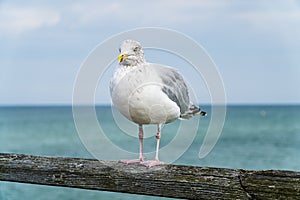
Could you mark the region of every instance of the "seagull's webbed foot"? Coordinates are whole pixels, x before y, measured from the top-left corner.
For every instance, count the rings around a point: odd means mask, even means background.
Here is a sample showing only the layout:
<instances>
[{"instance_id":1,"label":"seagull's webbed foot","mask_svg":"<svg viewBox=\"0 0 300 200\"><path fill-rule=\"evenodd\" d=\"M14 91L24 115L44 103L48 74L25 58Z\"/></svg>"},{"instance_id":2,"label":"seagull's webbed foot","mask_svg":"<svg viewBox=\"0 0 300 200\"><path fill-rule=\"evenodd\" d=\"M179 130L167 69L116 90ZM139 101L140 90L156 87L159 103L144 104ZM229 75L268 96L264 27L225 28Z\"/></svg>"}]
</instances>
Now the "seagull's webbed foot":
<instances>
[{"instance_id":1,"label":"seagull's webbed foot","mask_svg":"<svg viewBox=\"0 0 300 200\"><path fill-rule=\"evenodd\" d=\"M139 159L134 159L132 160L120 160L119 162L127 164L139 163L144 162Z\"/></svg>"}]
</instances>

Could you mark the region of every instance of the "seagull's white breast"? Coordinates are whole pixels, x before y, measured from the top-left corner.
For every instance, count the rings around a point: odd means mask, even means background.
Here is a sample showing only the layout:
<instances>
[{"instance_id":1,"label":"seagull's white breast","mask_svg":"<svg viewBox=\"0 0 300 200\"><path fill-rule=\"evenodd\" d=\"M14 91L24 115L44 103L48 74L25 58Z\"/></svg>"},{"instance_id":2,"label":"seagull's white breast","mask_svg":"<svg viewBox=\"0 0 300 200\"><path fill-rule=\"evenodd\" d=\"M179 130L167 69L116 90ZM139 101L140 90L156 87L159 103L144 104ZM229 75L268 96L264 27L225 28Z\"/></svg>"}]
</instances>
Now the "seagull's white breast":
<instances>
[{"instance_id":1,"label":"seagull's white breast","mask_svg":"<svg viewBox=\"0 0 300 200\"><path fill-rule=\"evenodd\" d=\"M117 108L125 117L134 122L140 124L157 124L166 123L176 120L180 115L180 110L176 103L169 99L167 95L162 91L162 84L158 77L152 69L146 65L141 66L129 67L122 67L118 68L113 77L111 81L111 91L112 99L113 103Z\"/></svg>"}]
</instances>

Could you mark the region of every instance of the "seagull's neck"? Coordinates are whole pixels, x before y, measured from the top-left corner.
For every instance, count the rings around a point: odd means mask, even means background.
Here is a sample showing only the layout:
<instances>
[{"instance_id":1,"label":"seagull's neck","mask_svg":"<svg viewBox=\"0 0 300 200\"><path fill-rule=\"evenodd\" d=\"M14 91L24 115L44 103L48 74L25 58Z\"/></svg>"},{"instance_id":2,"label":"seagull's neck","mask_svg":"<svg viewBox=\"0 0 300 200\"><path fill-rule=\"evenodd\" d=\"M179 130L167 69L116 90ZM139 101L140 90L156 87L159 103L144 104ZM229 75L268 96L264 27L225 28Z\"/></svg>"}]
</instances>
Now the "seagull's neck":
<instances>
[{"instance_id":1,"label":"seagull's neck","mask_svg":"<svg viewBox=\"0 0 300 200\"><path fill-rule=\"evenodd\" d=\"M120 65L127 68L134 67L134 68L142 65L143 65L147 63L144 59L145 58L140 58L142 59L130 60L130 62L125 62Z\"/></svg>"}]
</instances>

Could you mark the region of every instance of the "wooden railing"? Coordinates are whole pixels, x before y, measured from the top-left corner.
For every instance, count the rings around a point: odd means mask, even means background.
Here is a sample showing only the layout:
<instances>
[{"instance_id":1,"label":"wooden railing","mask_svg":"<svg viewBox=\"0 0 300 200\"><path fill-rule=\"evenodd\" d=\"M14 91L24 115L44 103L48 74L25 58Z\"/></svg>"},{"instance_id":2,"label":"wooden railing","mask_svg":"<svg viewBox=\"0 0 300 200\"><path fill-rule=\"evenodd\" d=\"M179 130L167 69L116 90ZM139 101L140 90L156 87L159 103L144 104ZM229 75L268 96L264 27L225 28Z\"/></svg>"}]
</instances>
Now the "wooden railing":
<instances>
[{"instance_id":1,"label":"wooden railing","mask_svg":"<svg viewBox=\"0 0 300 200\"><path fill-rule=\"evenodd\" d=\"M276 170L257 171L249 170L217 168L213 168L194 166L171 165L167 164L150 168L137 164L128 165L114 161L108 161L88 159L53 157L48 157L14 154L0 154L0 181L9 181L34 184L69 187L96 190L138 194L189 199L300 199L300 172Z\"/></svg>"}]
</instances>

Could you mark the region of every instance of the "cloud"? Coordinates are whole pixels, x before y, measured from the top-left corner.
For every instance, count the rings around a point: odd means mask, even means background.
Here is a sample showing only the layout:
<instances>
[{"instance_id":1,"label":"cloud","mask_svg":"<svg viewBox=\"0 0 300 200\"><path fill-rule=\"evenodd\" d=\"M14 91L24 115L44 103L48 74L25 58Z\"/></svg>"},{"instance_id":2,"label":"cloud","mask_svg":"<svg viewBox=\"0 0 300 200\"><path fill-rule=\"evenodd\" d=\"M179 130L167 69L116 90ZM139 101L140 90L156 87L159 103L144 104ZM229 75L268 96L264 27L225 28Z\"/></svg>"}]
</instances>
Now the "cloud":
<instances>
[{"instance_id":1,"label":"cloud","mask_svg":"<svg viewBox=\"0 0 300 200\"><path fill-rule=\"evenodd\" d=\"M104 1L94 1L96 2L88 3L76 2L71 4L70 6L64 8L64 10L68 15L73 17L78 23L79 21L79 25L85 24L89 24L99 20L104 22L106 17L107 18L113 18L118 15L118 14L122 9L121 5L120 3Z\"/></svg>"},{"instance_id":2,"label":"cloud","mask_svg":"<svg viewBox=\"0 0 300 200\"><path fill-rule=\"evenodd\" d=\"M275 1L271 4L267 3L261 4L254 9L244 12L240 12L236 14L237 18L242 22L246 23L251 29L253 33L259 34L264 37L277 39L281 41L281 43L290 46L300 46L300 37L299 39L300 32L300 7L298 3L292 0L288 0L286 1Z\"/></svg>"},{"instance_id":3,"label":"cloud","mask_svg":"<svg viewBox=\"0 0 300 200\"><path fill-rule=\"evenodd\" d=\"M81 28L81 26L91 26L102 27L108 25L113 25L117 27L123 24L135 26L164 26L171 27L188 26L192 28L221 26L224 24L234 24L246 21L254 27L262 30L265 28L272 28L279 23L284 26L292 25L290 23L297 22L300 18L299 6L297 2L293 0L279 1L275 0L271 5L268 1L262 1L238 2L231 0L225 2L216 0L208 1L203 0L186 2L186 0L144 1L143 2L128 0L130 1L102 1L90 0L85 2L73 1L64 1L54 5L50 3L44 2L43 5L29 1L26 6L21 6L11 3L2 4L2 8L0 14L0 28L1 32L21 32L49 26L53 26L62 23L66 27L70 26L77 28Z\"/></svg>"},{"instance_id":4,"label":"cloud","mask_svg":"<svg viewBox=\"0 0 300 200\"><path fill-rule=\"evenodd\" d=\"M297 4L290 3L290 4L283 2L283 4L279 3L275 3L270 5L265 5L263 6L259 9L255 9L250 11L242 12L238 13L238 18L239 16L241 20L245 20L249 22L255 26L260 29L268 30L272 29L273 30L278 29L276 30L281 30L290 25L293 25L294 28L297 28L294 25L299 25L300 21L300 7L297 6Z\"/></svg>"},{"instance_id":5,"label":"cloud","mask_svg":"<svg viewBox=\"0 0 300 200\"><path fill-rule=\"evenodd\" d=\"M124 27L151 26L161 26L171 28L176 28L185 29L202 33L229 29L236 30L244 26L249 28L250 32L268 34L272 33L275 37L289 35L293 32L296 34L300 33L300 13L299 4L295 1L291 0L281 1L276 0L271 4L267 1L251 1L247 2L243 1L239 2L233 0L223 1L215 1L217 0L207 1L202 0L185 2L185 0L145 1L141 2L137 1L92 1L76 2L68 6L63 5L63 11L68 16L72 16L72 20L78 22L75 26L79 27L92 26L96 28L108 27Z\"/></svg>"},{"instance_id":6,"label":"cloud","mask_svg":"<svg viewBox=\"0 0 300 200\"><path fill-rule=\"evenodd\" d=\"M64 1L54 5L46 2L43 5L31 2L23 6L16 4L2 4L2 10L0 13L0 31L6 33L21 33L27 31L45 27L54 26L61 22L62 27L80 29L86 27L92 28L115 27L162 26L170 28L187 28L191 30L204 32L207 30L215 30L221 27L226 27L233 28L238 25L245 23L258 31L269 31L282 33L283 31L287 32L298 26L300 17L299 6L297 2L292 0L280 1L275 1L271 4L266 1L237 2L232 0L225 1L207 1L203 0L186 2L185 0L145 1L141 2L137 1L100 1L91 0L83 2L73 1ZM278 29L278 25L285 27Z\"/></svg>"},{"instance_id":7,"label":"cloud","mask_svg":"<svg viewBox=\"0 0 300 200\"><path fill-rule=\"evenodd\" d=\"M192 1L188 3L184 0L148 1L99 1L89 0L91 1L79 2L75 2L69 5L63 4L60 8L65 15L71 17L73 21L80 22L76 25L89 25L96 22L98 26L114 23L114 25L131 24L138 26L148 26L155 25L153 26L163 25L167 26L180 25L197 21L204 21L209 19L209 17L214 15L225 6L228 6L225 3L212 1ZM209 12L213 9L217 12Z\"/></svg>"},{"instance_id":8,"label":"cloud","mask_svg":"<svg viewBox=\"0 0 300 200\"><path fill-rule=\"evenodd\" d=\"M20 34L29 31L44 27L54 26L60 22L60 14L57 12L46 8L40 7L28 7L20 6L9 4L2 4L1 8L0 17L0 34Z\"/></svg>"}]
</instances>

